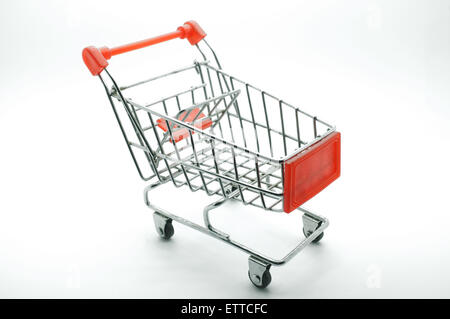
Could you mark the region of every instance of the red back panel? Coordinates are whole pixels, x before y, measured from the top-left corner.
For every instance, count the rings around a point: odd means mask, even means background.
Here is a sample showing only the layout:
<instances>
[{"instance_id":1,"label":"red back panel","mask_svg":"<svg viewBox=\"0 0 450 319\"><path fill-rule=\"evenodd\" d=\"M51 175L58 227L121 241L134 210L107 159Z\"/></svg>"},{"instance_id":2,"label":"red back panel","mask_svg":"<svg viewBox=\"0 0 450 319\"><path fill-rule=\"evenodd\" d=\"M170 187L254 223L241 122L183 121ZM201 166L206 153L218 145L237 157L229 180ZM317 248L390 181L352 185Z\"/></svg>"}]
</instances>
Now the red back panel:
<instances>
[{"instance_id":1,"label":"red back panel","mask_svg":"<svg viewBox=\"0 0 450 319\"><path fill-rule=\"evenodd\" d=\"M340 132L334 132L325 138L304 151L287 160L284 167L284 212L289 213L303 204L321 191L340 176Z\"/></svg>"},{"instance_id":2,"label":"red back panel","mask_svg":"<svg viewBox=\"0 0 450 319\"><path fill-rule=\"evenodd\" d=\"M186 110L180 113L177 118L178 120L193 124L194 127L198 128L203 130L209 127L213 124L211 118L202 119L206 116L202 113L197 116L200 111L201 110L197 107L190 110L186 117ZM171 125L172 131L174 138L175 142L178 142L189 136L189 130L186 128L179 128L176 124L172 126L170 120L168 125ZM168 130L167 124L165 119L161 118L157 120L157 126L161 128L163 131L167 132ZM190 123L196 118L197 118L194 123Z\"/></svg>"}]
</instances>

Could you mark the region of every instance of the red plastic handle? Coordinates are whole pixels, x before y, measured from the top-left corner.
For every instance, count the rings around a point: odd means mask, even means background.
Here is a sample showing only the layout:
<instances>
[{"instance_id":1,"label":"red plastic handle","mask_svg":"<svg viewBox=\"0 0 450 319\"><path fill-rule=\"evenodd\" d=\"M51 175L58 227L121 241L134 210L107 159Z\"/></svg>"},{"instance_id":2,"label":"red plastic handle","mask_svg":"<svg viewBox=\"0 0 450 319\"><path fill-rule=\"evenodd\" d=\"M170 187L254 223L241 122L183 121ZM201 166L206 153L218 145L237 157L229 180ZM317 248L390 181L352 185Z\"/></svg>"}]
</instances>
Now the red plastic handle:
<instances>
[{"instance_id":1,"label":"red plastic handle","mask_svg":"<svg viewBox=\"0 0 450 319\"><path fill-rule=\"evenodd\" d=\"M94 76L100 74L108 64L107 60L108 60L113 56L128 52L177 38L183 39L187 38L191 45L195 45L207 35L200 26L194 21L188 21L182 26L178 27L176 31L140 41L112 48L103 47L99 48L92 46L84 48L82 52L83 61Z\"/></svg>"}]
</instances>

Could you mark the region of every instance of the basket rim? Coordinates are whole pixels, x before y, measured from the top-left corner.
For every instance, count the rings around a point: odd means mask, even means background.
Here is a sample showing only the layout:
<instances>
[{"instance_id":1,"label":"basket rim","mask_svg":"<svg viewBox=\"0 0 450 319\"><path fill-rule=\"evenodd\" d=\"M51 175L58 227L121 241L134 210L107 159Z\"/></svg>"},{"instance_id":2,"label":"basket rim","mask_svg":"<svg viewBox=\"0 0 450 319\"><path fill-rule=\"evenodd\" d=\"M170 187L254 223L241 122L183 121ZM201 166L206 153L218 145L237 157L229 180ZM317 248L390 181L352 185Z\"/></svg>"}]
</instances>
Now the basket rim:
<instances>
[{"instance_id":1,"label":"basket rim","mask_svg":"<svg viewBox=\"0 0 450 319\"><path fill-rule=\"evenodd\" d=\"M265 95L278 101L283 104L324 125L327 127L327 131L323 134L313 139L299 148L297 148L284 156L270 156L237 144L213 134L211 134L195 127L185 122L180 121L173 116L162 114L151 109L150 106L156 103L154 103L144 106L124 96L125 100L130 104L137 108L150 113L156 116L177 124L199 134L201 134L242 151L249 153L259 158L278 164L283 164L291 158L304 151L310 147L331 134L336 131L336 127L308 113L293 105L282 100L271 94L233 76L227 73L222 70L210 65L208 60L204 61L196 61L192 64L184 67L178 68L172 71L159 75L125 86L120 86L119 89L122 93L124 95L123 91L164 77L172 75L192 69L202 65L223 75L230 78L231 81L236 81L260 92ZM113 89L110 93L113 97L118 98L117 93Z\"/></svg>"}]
</instances>

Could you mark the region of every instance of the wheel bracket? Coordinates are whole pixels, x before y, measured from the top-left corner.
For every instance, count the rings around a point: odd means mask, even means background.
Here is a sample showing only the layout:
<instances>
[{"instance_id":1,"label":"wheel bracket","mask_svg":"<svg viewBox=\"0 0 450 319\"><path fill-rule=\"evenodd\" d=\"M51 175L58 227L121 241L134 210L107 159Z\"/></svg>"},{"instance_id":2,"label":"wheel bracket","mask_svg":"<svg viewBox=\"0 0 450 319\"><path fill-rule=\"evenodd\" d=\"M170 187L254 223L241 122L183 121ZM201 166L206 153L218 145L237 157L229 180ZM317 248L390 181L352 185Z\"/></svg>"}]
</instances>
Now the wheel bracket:
<instances>
[{"instance_id":1,"label":"wheel bracket","mask_svg":"<svg viewBox=\"0 0 450 319\"><path fill-rule=\"evenodd\" d=\"M270 269L271 266L272 265L262 261L256 257L252 256L250 256L248 261L249 263L249 276L251 281L257 286L261 286L264 274L264 273Z\"/></svg>"},{"instance_id":2,"label":"wheel bracket","mask_svg":"<svg viewBox=\"0 0 450 319\"><path fill-rule=\"evenodd\" d=\"M303 218L302 216L303 222L303 228L305 233L309 235L308 236L321 226L322 222L322 221L313 215L308 213L304 213Z\"/></svg>"}]
</instances>

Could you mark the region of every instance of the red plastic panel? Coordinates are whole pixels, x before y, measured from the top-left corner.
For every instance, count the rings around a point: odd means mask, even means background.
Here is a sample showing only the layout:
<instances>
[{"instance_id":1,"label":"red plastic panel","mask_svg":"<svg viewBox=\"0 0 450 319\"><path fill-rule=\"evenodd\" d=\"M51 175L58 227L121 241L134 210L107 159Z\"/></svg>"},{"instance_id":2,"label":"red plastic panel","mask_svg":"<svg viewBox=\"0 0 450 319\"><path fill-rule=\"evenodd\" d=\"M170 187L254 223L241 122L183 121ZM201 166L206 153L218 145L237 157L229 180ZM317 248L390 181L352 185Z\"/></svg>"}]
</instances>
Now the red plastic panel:
<instances>
[{"instance_id":1,"label":"red plastic panel","mask_svg":"<svg viewBox=\"0 0 450 319\"><path fill-rule=\"evenodd\" d=\"M321 191L340 176L340 148L341 140L339 132L335 132L318 142L306 150L286 161L284 168L284 212L289 213L313 197Z\"/></svg>"},{"instance_id":2,"label":"red plastic panel","mask_svg":"<svg viewBox=\"0 0 450 319\"><path fill-rule=\"evenodd\" d=\"M195 108L188 111L184 111L178 115L177 119L181 121L190 123L197 117L193 125L195 127L203 130L211 126L212 122L210 118L202 119L206 116L201 112L198 116L196 115L200 112L200 108ZM178 142L185 138L189 136L189 132L187 128L178 128L178 125L175 124L172 128L172 132L175 142ZM161 118L157 120L157 124L163 131L167 132L168 128L165 119ZM186 116L186 112L190 113ZM168 125L171 125L170 120Z\"/></svg>"}]
</instances>

